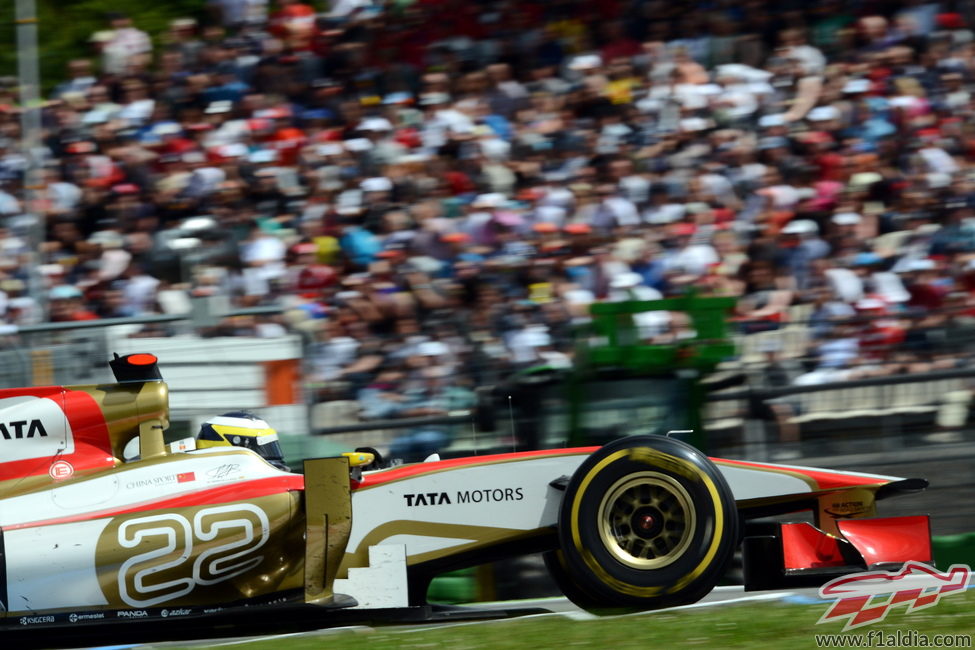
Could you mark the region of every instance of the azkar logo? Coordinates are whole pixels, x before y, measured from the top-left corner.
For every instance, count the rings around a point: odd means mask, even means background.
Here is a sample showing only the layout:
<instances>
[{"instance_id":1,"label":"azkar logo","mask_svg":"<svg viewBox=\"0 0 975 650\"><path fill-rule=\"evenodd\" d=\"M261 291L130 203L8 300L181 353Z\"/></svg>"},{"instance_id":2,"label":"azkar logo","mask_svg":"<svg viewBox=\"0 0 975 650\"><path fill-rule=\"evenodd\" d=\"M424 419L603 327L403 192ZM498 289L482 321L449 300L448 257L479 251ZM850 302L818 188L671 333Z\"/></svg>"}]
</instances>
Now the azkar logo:
<instances>
[{"instance_id":1,"label":"azkar logo","mask_svg":"<svg viewBox=\"0 0 975 650\"><path fill-rule=\"evenodd\" d=\"M817 623L846 620L844 631L882 621L893 607L905 605L908 613L935 606L943 596L964 591L971 577L971 568L966 565L952 565L945 574L919 562L909 561L897 572L871 571L844 576L832 580L820 587L819 594L822 599L837 599Z\"/></svg>"},{"instance_id":2,"label":"azkar logo","mask_svg":"<svg viewBox=\"0 0 975 650\"><path fill-rule=\"evenodd\" d=\"M257 553L267 542L270 535L269 515L255 504L242 503L230 505L207 507L185 514L176 511L126 519L106 529L99 543L100 566L118 566L117 572L106 569L98 578L109 602L116 601L133 608L146 608L186 597L199 588L217 585L252 570L262 563L265 555Z\"/></svg>"},{"instance_id":3,"label":"azkar logo","mask_svg":"<svg viewBox=\"0 0 975 650\"><path fill-rule=\"evenodd\" d=\"M165 609L161 610L160 615L164 618L172 616L186 616L192 613L192 610L183 608L184 609Z\"/></svg>"}]
</instances>

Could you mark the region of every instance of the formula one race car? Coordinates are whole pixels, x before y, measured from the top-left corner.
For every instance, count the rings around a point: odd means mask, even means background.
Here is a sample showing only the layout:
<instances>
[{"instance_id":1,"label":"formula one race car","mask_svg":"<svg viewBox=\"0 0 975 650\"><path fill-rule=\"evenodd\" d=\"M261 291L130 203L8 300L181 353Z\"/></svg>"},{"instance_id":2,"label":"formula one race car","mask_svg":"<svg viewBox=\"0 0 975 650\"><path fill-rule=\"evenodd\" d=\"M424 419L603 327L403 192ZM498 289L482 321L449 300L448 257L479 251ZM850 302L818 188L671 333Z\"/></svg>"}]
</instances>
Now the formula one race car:
<instances>
[{"instance_id":1,"label":"formula one race car","mask_svg":"<svg viewBox=\"0 0 975 650\"><path fill-rule=\"evenodd\" d=\"M927 486L923 480L714 459L673 438L647 435L625 437L601 447L566 448L426 462L372 470L377 460L368 452L304 461L303 475L281 470L275 433L263 421L213 418L198 445L164 442L168 419L168 391L152 354L134 354L111 361L118 384L0 390L0 626L34 629L148 619L186 620L244 606L300 603L328 618L339 608L413 609L426 607L427 585L437 573L515 555L545 551L547 565L568 597L585 609L651 609L697 601L714 587L742 542L748 586L764 588L797 579L824 582L835 575L875 566L931 559L928 517L875 518L875 500ZM747 519L810 510L816 523L771 524L742 539ZM124 451L138 441L137 455Z\"/></svg>"}]
</instances>

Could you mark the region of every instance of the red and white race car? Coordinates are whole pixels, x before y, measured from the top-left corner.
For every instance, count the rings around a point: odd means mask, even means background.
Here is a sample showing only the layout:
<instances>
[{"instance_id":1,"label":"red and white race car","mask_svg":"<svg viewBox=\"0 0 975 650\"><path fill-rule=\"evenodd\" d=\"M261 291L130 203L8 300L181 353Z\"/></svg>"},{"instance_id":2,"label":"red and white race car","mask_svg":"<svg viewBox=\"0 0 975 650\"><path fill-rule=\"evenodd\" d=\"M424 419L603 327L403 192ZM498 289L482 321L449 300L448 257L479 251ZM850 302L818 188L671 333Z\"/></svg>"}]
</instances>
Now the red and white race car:
<instances>
[{"instance_id":1,"label":"red and white race car","mask_svg":"<svg viewBox=\"0 0 975 650\"><path fill-rule=\"evenodd\" d=\"M924 480L709 458L684 442L661 436L627 436L602 447L558 449L465 458L372 469L369 453L305 461L302 475L281 470L265 460L276 445L271 434L243 446L167 445L168 393L152 355L140 354L112 360L118 384L0 390L0 625L32 628L209 615L239 606L297 603L326 608L407 609L425 606L428 581L439 572L539 550L566 596L586 609L652 609L696 601L710 591L723 574L737 548L743 546L746 580L750 587L771 587L794 579L824 581L840 573L909 561L931 562L928 517L876 518L875 501L897 493L924 489ZM747 519L811 510L814 523L768 524L758 535L742 536ZM137 439L139 456L126 462L124 449Z\"/></svg>"}]
</instances>

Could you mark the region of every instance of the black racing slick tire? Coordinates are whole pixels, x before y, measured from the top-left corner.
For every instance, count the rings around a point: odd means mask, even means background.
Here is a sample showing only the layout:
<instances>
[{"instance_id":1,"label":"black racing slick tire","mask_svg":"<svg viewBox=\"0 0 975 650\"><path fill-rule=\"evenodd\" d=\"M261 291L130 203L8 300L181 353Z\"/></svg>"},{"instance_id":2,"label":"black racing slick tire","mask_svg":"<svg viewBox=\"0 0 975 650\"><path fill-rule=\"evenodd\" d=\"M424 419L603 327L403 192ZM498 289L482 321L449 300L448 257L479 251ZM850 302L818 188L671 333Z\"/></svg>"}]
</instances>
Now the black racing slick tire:
<instances>
[{"instance_id":1,"label":"black racing slick tire","mask_svg":"<svg viewBox=\"0 0 975 650\"><path fill-rule=\"evenodd\" d=\"M710 591L721 578L738 544L738 516L734 496L717 467L702 452L680 441L660 436L629 436L605 445L581 464L568 483L561 506L558 530L562 574L557 581L571 586L565 595L585 609L654 609L696 602Z\"/></svg>"},{"instance_id":2,"label":"black racing slick tire","mask_svg":"<svg viewBox=\"0 0 975 650\"><path fill-rule=\"evenodd\" d=\"M567 568L565 557L561 550L545 551L542 556L545 565L551 577L564 596L581 608L591 611L598 611L602 604L591 597L589 593L577 584Z\"/></svg>"}]
</instances>

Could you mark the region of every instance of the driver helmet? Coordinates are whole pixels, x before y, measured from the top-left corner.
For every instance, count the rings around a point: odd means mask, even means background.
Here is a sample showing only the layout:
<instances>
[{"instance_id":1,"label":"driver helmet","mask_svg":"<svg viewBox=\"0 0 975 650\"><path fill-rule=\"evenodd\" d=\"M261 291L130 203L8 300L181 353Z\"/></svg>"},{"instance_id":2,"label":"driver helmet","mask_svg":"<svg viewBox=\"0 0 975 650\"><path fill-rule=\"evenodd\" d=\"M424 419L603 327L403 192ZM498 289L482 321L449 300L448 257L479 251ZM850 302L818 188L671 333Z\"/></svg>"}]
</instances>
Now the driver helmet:
<instances>
[{"instance_id":1,"label":"driver helmet","mask_svg":"<svg viewBox=\"0 0 975 650\"><path fill-rule=\"evenodd\" d=\"M250 449L274 466L287 471L277 433L266 421L250 413L242 411L232 411L209 419L202 424L197 439L197 448L201 449L224 446L236 446Z\"/></svg>"}]
</instances>

